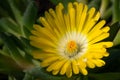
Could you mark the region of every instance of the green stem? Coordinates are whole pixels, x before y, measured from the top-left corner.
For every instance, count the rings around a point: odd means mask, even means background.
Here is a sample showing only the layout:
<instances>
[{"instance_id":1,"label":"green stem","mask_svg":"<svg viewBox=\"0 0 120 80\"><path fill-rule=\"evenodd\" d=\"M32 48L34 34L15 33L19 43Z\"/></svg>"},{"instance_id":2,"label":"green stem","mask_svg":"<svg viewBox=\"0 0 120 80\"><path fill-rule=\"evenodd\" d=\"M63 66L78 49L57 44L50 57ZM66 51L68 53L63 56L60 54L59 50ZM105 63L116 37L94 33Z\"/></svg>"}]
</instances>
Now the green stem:
<instances>
[{"instance_id":1,"label":"green stem","mask_svg":"<svg viewBox=\"0 0 120 80\"><path fill-rule=\"evenodd\" d=\"M120 4L120 0L113 0L113 23L118 22L116 21L120 21L120 14L119 16L120 11L119 6L120 6L119 2Z\"/></svg>"},{"instance_id":2,"label":"green stem","mask_svg":"<svg viewBox=\"0 0 120 80\"><path fill-rule=\"evenodd\" d=\"M100 9L101 17L103 16L105 12L107 7L108 7L110 0L101 0L101 5Z\"/></svg>"},{"instance_id":3,"label":"green stem","mask_svg":"<svg viewBox=\"0 0 120 80\"><path fill-rule=\"evenodd\" d=\"M109 19L112 14L112 7L110 7L110 8L106 10L106 11L102 17L102 18L107 20L108 19Z\"/></svg>"}]
</instances>

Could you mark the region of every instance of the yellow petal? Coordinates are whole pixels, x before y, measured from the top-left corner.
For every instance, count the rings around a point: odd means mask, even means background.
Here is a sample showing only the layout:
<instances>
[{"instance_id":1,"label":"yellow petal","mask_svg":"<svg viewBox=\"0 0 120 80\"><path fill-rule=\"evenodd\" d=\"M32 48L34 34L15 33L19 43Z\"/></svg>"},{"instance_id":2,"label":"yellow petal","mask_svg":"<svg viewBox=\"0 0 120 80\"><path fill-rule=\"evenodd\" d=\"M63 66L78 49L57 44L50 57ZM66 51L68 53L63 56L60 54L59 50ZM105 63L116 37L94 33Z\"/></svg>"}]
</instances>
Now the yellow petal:
<instances>
[{"instance_id":1,"label":"yellow petal","mask_svg":"<svg viewBox=\"0 0 120 80\"><path fill-rule=\"evenodd\" d=\"M54 24L54 20L52 16L46 11L45 14L45 18L50 26L51 28L52 30L54 25L55 26L57 25L55 24Z\"/></svg>"},{"instance_id":2,"label":"yellow petal","mask_svg":"<svg viewBox=\"0 0 120 80\"><path fill-rule=\"evenodd\" d=\"M102 34L93 40L88 43L92 44L98 42L108 37L109 37L109 33L104 33Z\"/></svg>"},{"instance_id":3,"label":"yellow petal","mask_svg":"<svg viewBox=\"0 0 120 80\"><path fill-rule=\"evenodd\" d=\"M82 13L84 6L82 3L77 4L79 3L75 2L74 5L76 9L76 24L77 30L79 28L81 16L82 16Z\"/></svg>"},{"instance_id":4,"label":"yellow petal","mask_svg":"<svg viewBox=\"0 0 120 80\"><path fill-rule=\"evenodd\" d=\"M93 19L93 17L95 13L95 8L93 7L92 9L91 7L88 13L88 20L87 18L88 22L92 17Z\"/></svg>"},{"instance_id":5,"label":"yellow petal","mask_svg":"<svg viewBox=\"0 0 120 80\"><path fill-rule=\"evenodd\" d=\"M88 41L90 41L101 35L101 34L104 32L100 30L96 30L96 31L92 33L87 35Z\"/></svg>"},{"instance_id":6,"label":"yellow petal","mask_svg":"<svg viewBox=\"0 0 120 80\"><path fill-rule=\"evenodd\" d=\"M112 42L106 41L108 42L102 42L96 43L91 45L90 43L89 46L89 47L96 48L108 48L113 46L113 42Z\"/></svg>"},{"instance_id":7,"label":"yellow petal","mask_svg":"<svg viewBox=\"0 0 120 80\"><path fill-rule=\"evenodd\" d=\"M64 64L66 62L65 58L64 60L61 60L54 63L54 70L60 70L60 69Z\"/></svg>"},{"instance_id":8,"label":"yellow petal","mask_svg":"<svg viewBox=\"0 0 120 80\"><path fill-rule=\"evenodd\" d=\"M82 32L80 31L82 30L85 23L86 15L87 17L87 12L88 8L86 4L84 7L84 8L83 12L82 12L79 24L78 28L78 32Z\"/></svg>"},{"instance_id":9,"label":"yellow petal","mask_svg":"<svg viewBox=\"0 0 120 80\"><path fill-rule=\"evenodd\" d=\"M72 64L73 72L76 74L80 73L79 72L79 70L76 60L72 60Z\"/></svg>"},{"instance_id":10,"label":"yellow petal","mask_svg":"<svg viewBox=\"0 0 120 80\"><path fill-rule=\"evenodd\" d=\"M64 14L65 26L66 24L67 31L70 31L71 30L70 25L69 15L68 14Z\"/></svg>"},{"instance_id":11,"label":"yellow petal","mask_svg":"<svg viewBox=\"0 0 120 80\"><path fill-rule=\"evenodd\" d=\"M32 30L31 33L38 37L44 37L48 39L50 39L56 41L57 41L58 37L53 34L55 34L52 30L52 32L45 28L38 25L35 25L33 26L35 30Z\"/></svg>"},{"instance_id":12,"label":"yellow petal","mask_svg":"<svg viewBox=\"0 0 120 80\"><path fill-rule=\"evenodd\" d=\"M91 68L95 68L95 66L93 62L91 61L93 60L89 60L86 62L88 67Z\"/></svg>"},{"instance_id":13,"label":"yellow petal","mask_svg":"<svg viewBox=\"0 0 120 80\"><path fill-rule=\"evenodd\" d=\"M106 64L105 63L103 60L101 60L97 59L99 60L93 60L94 64L98 67L100 67Z\"/></svg>"},{"instance_id":14,"label":"yellow petal","mask_svg":"<svg viewBox=\"0 0 120 80\"><path fill-rule=\"evenodd\" d=\"M95 25L93 29L89 32L89 35L93 33L94 32L95 32L103 27L105 24L106 23L105 20L103 20L101 21Z\"/></svg>"},{"instance_id":15,"label":"yellow petal","mask_svg":"<svg viewBox=\"0 0 120 80\"><path fill-rule=\"evenodd\" d=\"M104 55L102 53L98 52L95 53L96 52L91 53L92 57L92 58L96 59L100 59L104 57Z\"/></svg>"},{"instance_id":16,"label":"yellow petal","mask_svg":"<svg viewBox=\"0 0 120 80\"><path fill-rule=\"evenodd\" d=\"M51 42L51 41L43 38L39 38L32 36L29 38L34 41L29 42L31 43L30 44L38 48L46 48L44 49L49 48L55 48L56 46L56 44Z\"/></svg>"},{"instance_id":17,"label":"yellow petal","mask_svg":"<svg viewBox=\"0 0 120 80\"><path fill-rule=\"evenodd\" d=\"M95 48L91 47L90 49L89 47L89 52L92 52L90 53L94 52L95 54L95 52L98 53L102 53L106 52L106 49L104 48Z\"/></svg>"},{"instance_id":18,"label":"yellow petal","mask_svg":"<svg viewBox=\"0 0 120 80\"><path fill-rule=\"evenodd\" d=\"M51 57L50 57L44 60L41 64L42 67L46 67L47 66L53 62L59 59L59 57L55 56Z\"/></svg>"},{"instance_id":19,"label":"yellow petal","mask_svg":"<svg viewBox=\"0 0 120 80\"><path fill-rule=\"evenodd\" d=\"M65 26L64 18L63 13L64 6L60 3L56 6L56 10L55 8L57 17L56 21L57 20L58 20L58 24L56 25L60 25L59 26L62 31L63 32L64 32ZM61 26L62 26L62 27L61 28Z\"/></svg>"},{"instance_id":20,"label":"yellow petal","mask_svg":"<svg viewBox=\"0 0 120 80\"><path fill-rule=\"evenodd\" d=\"M100 17L100 12L97 12L95 15L94 20L98 21Z\"/></svg>"},{"instance_id":21,"label":"yellow petal","mask_svg":"<svg viewBox=\"0 0 120 80\"><path fill-rule=\"evenodd\" d=\"M62 67L66 60L58 60L54 62L47 68L48 73L49 72L53 70L60 70L61 66Z\"/></svg>"},{"instance_id":22,"label":"yellow petal","mask_svg":"<svg viewBox=\"0 0 120 80\"><path fill-rule=\"evenodd\" d=\"M110 27L108 26L106 26L101 29L103 32L108 32L110 29Z\"/></svg>"},{"instance_id":23,"label":"yellow petal","mask_svg":"<svg viewBox=\"0 0 120 80\"><path fill-rule=\"evenodd\" d=\"M52 30L52 29L47 21L44 17L40 17L39 19L42 24L46 29L51 30Z\"/></svg>"},{"instance_id":24,"label":"yellow petal","mask_svg":"<svg viewBox=\"0 0 120 80\"><path fill-rule=\"evenodd\" d=\"M80 68L80 72L84 75L87 75L88 73L86 69L84 68Z\"/></svg>"},{"instance_id":25,"label":"yellow petal","mask_svg":"<svg viewBox=\"0 0 120 80\"><path fill-rule=\"evenodd\" d=\"M69 59L63 66L61 69L60 73L61 75L65 74L67 69L70 64L70 63Z\"/></svg>"},{"instance_id":26,"label":"yellow petal","mask_svg":"<svg viewBox=\"0 0 120 80\"><path fill-rule=\"evenodd\" d=\"M69 3L68 5L68 9L70 20L70 24L71 30L75 30L75 9L73 7L72 3Z\"/></svg>"},{"instance_id":27,"label":"yellow petal","mask_svg":"<svg viewBox=\"0 0 120 80\"><path fill-rule=\"evenodd\" d=\"M57 75L59 72L59 70L53 70L52 73L53 75Z\"/></svg>"},{"instance_id":28,"label":"yellow petal","mask_svg":"<svg viewBox=\"0 0 120 80\"><path fill-rule=\"evenodd\" d=\"M70 63L66 71L66 75L69 79L72 75L72 65Z\"/></svg>"},{"instance_id":29,"label":"yellow petal","mask_svg":"<svg viewBox=\"0 0 120 80\"><path fill-rule=\"evenodd\" d=\"M86 23L82 32L83 34L87 34L95 24L96 22L96 20L92 19Z\"/></svg>"},{"instance_id":30,"label":"yellow petal","mask_svg":"<svg viewBox=\"0 0 120 80\"><path fill-rule=\"evenodd\" d=\"M112 47L113 46L113 42L103 42L103 46L106 48Z\"/></svg>"},{"instance_id":31,"label":"yellow petal","mask_svg":"<svg viewBox=\"0 0 120 80\"><path fill-rule=\"evenodd\" d=\"M107 52L103 54L106 58L107 57L109 56L109 53Z\"/></svg>"},{"instance_id":32,"label":"yellow petal","mask_svg":"<svg viewBox=\"0 0 120 80\"><path fill-rule=\"evenodd\" d=\"M91 30L97 22L98 21L100 17L100 13L98 11L97 13L93 15L95 16L88 21L86 23L82 32L85 34L91 35L87 33L91 31ZM94 9L93 12L91 13L94 13ZM96 30L95 32L97 32Z\"/></svg>"},{"instance_id":33,"label":"yellow petal","mask_svg":"<svg viewBox=\"0 0 120 80\"><path fill-rule=\"evenodd\" d=\"M33 57L37 59L43 59L54 56L58 56L56 54L52 53L44 52L36 50L35 50L31 53L33 53Z\"/></svg>"}]
</instances>

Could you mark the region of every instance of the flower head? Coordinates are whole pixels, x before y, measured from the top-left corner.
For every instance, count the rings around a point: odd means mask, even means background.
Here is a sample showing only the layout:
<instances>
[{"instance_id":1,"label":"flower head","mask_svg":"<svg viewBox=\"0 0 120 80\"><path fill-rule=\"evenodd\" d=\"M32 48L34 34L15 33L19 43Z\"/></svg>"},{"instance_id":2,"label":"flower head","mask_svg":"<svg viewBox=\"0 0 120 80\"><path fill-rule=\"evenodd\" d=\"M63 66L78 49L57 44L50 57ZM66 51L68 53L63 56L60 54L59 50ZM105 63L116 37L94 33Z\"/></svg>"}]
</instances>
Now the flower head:
<instances>
[{"instance_id":1,"label":"flower head","mask_svg":"<svg viewBox=\"0 0 120 80\"><path fill-rule=\"evenodd\" d=\"M77 74L82 73L83 75L87 75L88 73L86 68L88 67L91 68L100 67L106 64L105 63L101 58L106 57L109 55L106 50L106 48L108 48L112 46L114 44L111 42L107 41L101 41L104 39L110 36L108 32L110 28L108 26L104 26L106 22L105 21L105 20L98 21L100 17L100 13L98 12L96 12L95 8L88 9L87 5L85 5L81 3L73 2L75 3L69 3L67 12L64 11L64 6L60 3L57 5L55 11L53 9L49 9L49 11L47 12L45 12L45 17L41 17L39 18L42 25L34 25L34 30L31 31L33 35L30 36L31 44L33 46L41 49L40 51L34 50L33 53L34 58L42 60L41 61L40 66L45 67L48 72L52 72L53 75L57 75L58 74L62 75L66 74L68 76L66 77L71 77L73 73L74 74Z\"/></svg>"}]
</instances>

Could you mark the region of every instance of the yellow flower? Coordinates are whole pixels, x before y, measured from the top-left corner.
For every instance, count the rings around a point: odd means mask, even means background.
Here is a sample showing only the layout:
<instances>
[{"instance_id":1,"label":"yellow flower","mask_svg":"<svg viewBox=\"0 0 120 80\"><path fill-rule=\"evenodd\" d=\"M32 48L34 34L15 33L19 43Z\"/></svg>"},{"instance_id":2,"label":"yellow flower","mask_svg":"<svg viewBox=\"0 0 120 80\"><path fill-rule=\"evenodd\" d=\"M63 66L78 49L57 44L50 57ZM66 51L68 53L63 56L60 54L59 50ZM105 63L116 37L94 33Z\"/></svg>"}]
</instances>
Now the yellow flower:
<instances>
[{"instance_id":1,"label":"yellow flower","mask_svg":"<svg viewBox=\"0 0 120 80\"><path fill-rule=\"evenodd\" d=\"M41 49L33 51L33 54L34 58L42 60L41 61L40 66L45 67L48 72L52 72L53 75L57 75L58 74L62 75L66 74L67 77L71 77L73 73L74 74L77 74L82 73L83 75L87 75L88 73L86 69L87 67L91 68L100 67L106 64L105 63L101 58L106 57L109 55L106 50L106 48L112 47L113 43L109 41L101 41L104 39L110 36L109 35L108 31L111 29L107 26L104 26L106 22L105 21L105 20L98 21L100 17L100 13L98 12L96 12L95 8L88 9L87 5L85 5L81 3L73 2L75 3L70 3L69 2L67 11L64 10L64 6L60 3L56 6L55 11L53 9L49 9L49 11L47 12L45 12L45 17L40 17L39 19L41 23L41 25L34 25L34 30L31 31L33 35L30 36L31 44L32 45L35 47Z\"/></svg>"}]
</instances>

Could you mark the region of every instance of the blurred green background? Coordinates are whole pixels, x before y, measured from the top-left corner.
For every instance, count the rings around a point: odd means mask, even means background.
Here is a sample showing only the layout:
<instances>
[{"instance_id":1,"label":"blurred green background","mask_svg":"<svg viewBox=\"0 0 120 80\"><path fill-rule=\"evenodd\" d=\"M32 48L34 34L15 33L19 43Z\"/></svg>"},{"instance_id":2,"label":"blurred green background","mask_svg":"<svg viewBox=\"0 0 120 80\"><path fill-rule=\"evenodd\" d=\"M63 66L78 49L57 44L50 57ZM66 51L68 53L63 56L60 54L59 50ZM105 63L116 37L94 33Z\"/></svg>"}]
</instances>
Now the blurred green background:
<instances>
[{"instance_id":1,"label":"blurred green background","mask_svg":"<svg viewBox=\"0 0 120 80\"><path fill-rule=\"evenodd\" d=\"M120 80L120 0L0 0L0 80ZM80 2L88 5L89 8L94 7L95 7L97 11L100 11L101 15L101 19L105 19L107 21L107 25L109 25L111 29L110 32L111 36L105 40L114 41L114 46L107 51L110 53L110 56L106 58L102 58L105 60L106 64L105 66L100 68L90 69L89 72L88 76L82 77L79 76L81 75L76 75L70 78L68 78L65 76L52 76L54 75L48 73L43 69L39 66L39 61L34 59L32 56L31 52L34 47L32 47L29 43L29 37L31 34L30 32L34 23L39 24L38 18L41 16L44 16L44 12L50 8L54 9L56 5L60 2L64 4L65 8L67 8L67 4L70 2L74 2L75 1Z\"/></svg>"}]
</instances>

